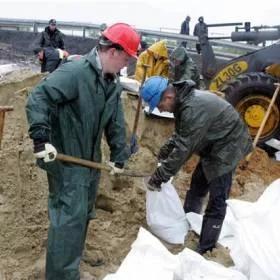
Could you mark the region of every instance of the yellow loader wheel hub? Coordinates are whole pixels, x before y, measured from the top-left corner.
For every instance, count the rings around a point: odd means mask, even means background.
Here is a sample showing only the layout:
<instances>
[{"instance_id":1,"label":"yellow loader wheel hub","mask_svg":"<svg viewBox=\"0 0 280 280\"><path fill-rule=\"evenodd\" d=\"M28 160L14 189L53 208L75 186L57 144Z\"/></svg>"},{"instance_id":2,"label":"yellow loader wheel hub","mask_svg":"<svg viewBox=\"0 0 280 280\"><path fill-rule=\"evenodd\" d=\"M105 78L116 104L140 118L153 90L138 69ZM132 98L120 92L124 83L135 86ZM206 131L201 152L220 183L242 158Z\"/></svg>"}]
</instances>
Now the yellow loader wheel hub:
<instances>
[{"instance_id":1,"label":"yellow loader wheel hub","mask_svg":"<svg viewBox=\"0 0 280 280\"><path fill-rule=\"evenodd\" d=\"M236 106L237 111L238 111L244 120L248 127L252 137L255 137L261 124L264 117L267 109L271 100L271 99L265 96L261 95L254 95L246 97L240 100ZM279 124L280 118L279 110L276 103L274 104L263 131L261 135L260 139L264 138L274 133L277 129Z\"/></svg>"},{"instance_id":2,"label":"yellow loader wheel hub","mask_svg":"<svg viewBox=\"0 0 280 280\"><path fill-rule=\"evenodd\" d=\"M265 109L263 106L259 105L252 105L247 108L244 115L246 124L251 127L256 128L260 127L262 121L265 115Z\"/></svg>"}]
</instances>

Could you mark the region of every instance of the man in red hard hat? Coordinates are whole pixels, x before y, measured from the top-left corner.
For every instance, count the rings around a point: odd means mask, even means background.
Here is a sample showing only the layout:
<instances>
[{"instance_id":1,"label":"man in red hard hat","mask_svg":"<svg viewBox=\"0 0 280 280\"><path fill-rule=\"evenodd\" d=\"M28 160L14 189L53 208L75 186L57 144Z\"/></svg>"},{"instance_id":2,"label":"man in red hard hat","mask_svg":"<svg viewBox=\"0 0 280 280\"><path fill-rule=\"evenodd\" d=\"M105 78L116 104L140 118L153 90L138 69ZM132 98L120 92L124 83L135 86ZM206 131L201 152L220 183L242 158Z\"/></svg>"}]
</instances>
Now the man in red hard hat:
<instances>
[{"instance_id":1,"label":"man in red hard hat","mask_svg":"<svg viewBox=\"0 0 280 280\"><path fill-rule=\"evenodd\" d=\"M37 160L37 164L47 172L49 187L49 213L50 225L48 235L46 274L46 280L80 280L79 267L84 245L89 221L95 217L95 201L99 183L100 171L65 163L55 160L57 152L97 162L101 162L101 141L104 133L111 151L110 156L112 174L120 173L128 157L125 139L125 128L123 112L120 97L122 88L119 81L117 73L128 64L129 60L136 55L140 41L140 37L132 27L123 23L117 23L104 30L97 46L87 55L77 60L61 65L56 71L52 73L33 90L28 99L26 109L28 120L30 125L29 134L34 144L34 153Z\"/></svg>"}]
</instances>

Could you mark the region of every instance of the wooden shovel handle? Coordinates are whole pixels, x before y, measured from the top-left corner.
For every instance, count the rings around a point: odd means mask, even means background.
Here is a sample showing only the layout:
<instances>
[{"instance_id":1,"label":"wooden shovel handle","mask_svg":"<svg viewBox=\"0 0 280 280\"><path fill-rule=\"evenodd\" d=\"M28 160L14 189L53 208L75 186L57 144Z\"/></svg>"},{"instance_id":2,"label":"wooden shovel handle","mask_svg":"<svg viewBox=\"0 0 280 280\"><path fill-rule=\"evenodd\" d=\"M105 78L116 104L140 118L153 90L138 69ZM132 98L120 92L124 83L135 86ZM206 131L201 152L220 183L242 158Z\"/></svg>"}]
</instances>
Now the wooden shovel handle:
<instances>
[{"instance_id":1,"label":"wooden shovel handle","mask_svg":"<svg viewBox=\"0 0 280 280\"><path fill-rule=\"evenodd\" d=\"M108 172L112 171L111 170L111 167L110 167L105 164L95 162L87 160L82 159L75 157L59 153L58 153L56 157L56 159L61 161L79 165L90 168L95 169L104 170ZM124 172L117 175L120 175L134 177L146 177L152 175L150 174L146 174L131 170L124 170Z\"/></svg>"},{"instance_id":2,"label":"wooden shovel handle","mask_svg":"<svg viewBox=\"0 0 280 280\"><path fill-rule=\"evenodd\" d=\"M139 94L137 106L135 118L134 122L133 131L133 135L136 135L136 133L138 125L140 113L142 103L141 92L142 87L145 81L147 72L147 68L151 66L144 64L142 66L144 70L143 69L143 74L140 87L139 88Z\"/></svg>"}]
</instances>

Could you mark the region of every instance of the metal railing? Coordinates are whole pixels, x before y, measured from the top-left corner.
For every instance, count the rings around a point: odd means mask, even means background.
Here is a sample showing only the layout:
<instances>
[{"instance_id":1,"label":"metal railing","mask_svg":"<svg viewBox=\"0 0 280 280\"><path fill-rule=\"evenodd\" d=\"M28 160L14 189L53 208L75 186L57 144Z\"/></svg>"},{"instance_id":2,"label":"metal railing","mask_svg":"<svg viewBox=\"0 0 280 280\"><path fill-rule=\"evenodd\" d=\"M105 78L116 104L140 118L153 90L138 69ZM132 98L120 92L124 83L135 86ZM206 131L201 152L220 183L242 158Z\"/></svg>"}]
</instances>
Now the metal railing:
<instances>
[{"instance_id":1,"label":"metal railing","mask_svg":"<svg viewBox=\"0 0 280 280\"><path fill-rule=\"evenodd\" d=\"M136 29L141 35L145 39L147 39L148 43L152 43L160 39L165 39L169 48L173 48L183 41L188 41L188 50L191 52L195 52L195 45L198 41L198 38L195 36L183 35L172 32L160 31L144 29ZM246 44L242 43L234 43L229 41L223 40L210 40L214 48L214 52L218 55L227 59L231 59L235 57L240 55L240 52L243 53L256 50L261 47ZM21 30L33 32L38 32L48 25L48 21L44 20L16 19L0 18L0 29L4 29L15 30L21 31ZM77 22L70 22L58 21L57 24L59 29L63 32L71 32L78 31L78 36L96 38L100 35L100 24L85 23ZM168 28L163 28L166 30L173 30Z\"/></svg>"},{"instance_id":2,"label":"metal railing","mask_svg":"<svg viewBox=\"0 0 280 280\"><path fill-rule=\"evenodd\" d=\"M19 19L14 19L0 18L0 29L18 30L22 30L29 29L29 31L34 32L38 32L40 28L42 29L48 25L48 21L46 20L41 20ZM57 22L59 29L60 29L64 31L71 31L76 30L81 31L82 36L86 38L86 31L88 30L97 31L97 33L100 29L100 25L98 24L86 23L72 22L68 22L61 21Z\"/></svg>"}]
</instances>

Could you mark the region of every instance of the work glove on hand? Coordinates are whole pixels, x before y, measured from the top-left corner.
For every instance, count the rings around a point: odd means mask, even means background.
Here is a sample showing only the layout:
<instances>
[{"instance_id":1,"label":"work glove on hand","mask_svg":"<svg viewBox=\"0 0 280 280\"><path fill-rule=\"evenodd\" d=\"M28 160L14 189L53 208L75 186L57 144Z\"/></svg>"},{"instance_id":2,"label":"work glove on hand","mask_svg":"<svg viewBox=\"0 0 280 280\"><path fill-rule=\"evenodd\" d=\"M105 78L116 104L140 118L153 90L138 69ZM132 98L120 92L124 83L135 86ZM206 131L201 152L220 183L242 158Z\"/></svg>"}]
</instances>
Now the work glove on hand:
<instances>
[{"instance_id":1,"label":"work glove on hand","mask_svg":"<svg viewBox=\"0 0 280 280\"><path fill-rule=\"evenodd\" d=\"M116 162L116 163L109 161L108 164L111 168L110 175L114 175L121 174L124 172L124 165L125 164L121 163Z\"/></svg>"},{"instance_id":2,"label":"work glove on hand","mask_svg":"<svg viewBox=\"0 0 280 280\"><path fill-rule=\"evenodd\" d=\"M55 160L57 155L57 151L55 147L51 144L47 142L45 142L38 140L34 140L34 153L35 157L39 159L43 159L44 162L50 162Z\"/></svg>"},{"instance_id":3,"label":"work glove on hand","mask_svg":"<svg viewBox=\"0 0 280 280\"><path fill-rule=\"evenodd\" d=\"M146 186L148 190L152 191L156 191L160 192L161 191L161 187L162 181L158 178L157 177L154 173L152 176L145 179L144 181Z\"/></svg>"},{"instance_id":4,"label":"work glove on hand","mask_svg":"<svg viewBox=\"0 0 280 280\"><path fill-rule=\"evenodd\" d=\"M169 153L170 153L169 149L164 146L160 149L160 150L157 156L158 161L161 162L168 158Z\"/></svg>"}]
</instances>

